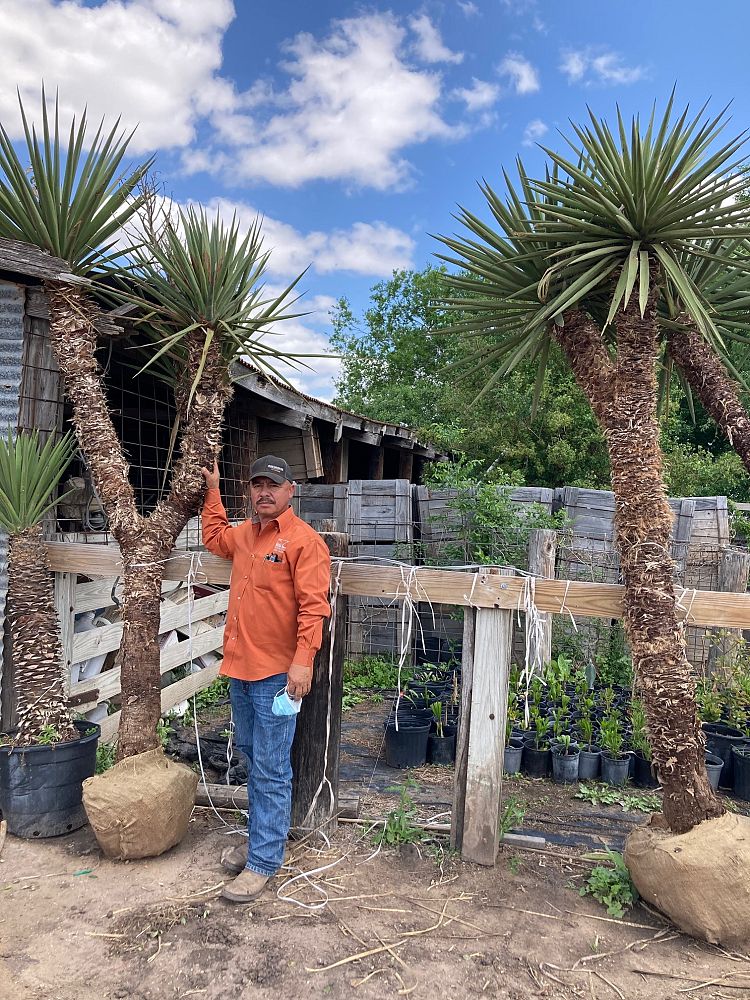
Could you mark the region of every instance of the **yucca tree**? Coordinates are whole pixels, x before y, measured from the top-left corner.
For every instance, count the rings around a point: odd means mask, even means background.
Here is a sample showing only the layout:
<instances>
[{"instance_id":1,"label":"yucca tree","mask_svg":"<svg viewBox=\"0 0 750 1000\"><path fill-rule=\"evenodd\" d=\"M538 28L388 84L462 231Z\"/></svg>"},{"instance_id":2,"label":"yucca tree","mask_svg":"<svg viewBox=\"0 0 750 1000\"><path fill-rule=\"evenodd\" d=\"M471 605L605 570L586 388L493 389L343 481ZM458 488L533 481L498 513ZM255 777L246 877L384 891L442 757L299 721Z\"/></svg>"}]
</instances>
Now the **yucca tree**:
<instances>
[{"instance_id":1,"label":"yucca tree","mask_svg":"<svg viewBox=\"0 0 750 1000\"><path fill-rule=\"evenodd\" d=\"M50 735L61 740L78 738L65 699L64 666L59 623L55 607L53 579L50 571L42 523L45 516L60 500L54 494L73 454L75 442L70 434L57 441L51 436L42 445L36 432L15 435L9 428L6 437L0 439L0 524L9 534L7 618L11 640L16 691L17 729L13 742L20 746L35 745L46 726Z\"/></svg>"},{"instance_id":2,"label":"yucca tree","mask_svg":"<svg viewBox=\"0 0 750 1000\"><path fill-rule=\"evenodd\" d=\"M122 709L118 754L124 757L142 748L144 732L154 736L160 712L160 685L158 632L159 609L163 562L189 518L196 513L206 488L200 467L212 465L220 450L224 415L233 394L231 367L240 356L252 361L261 370L277 371L278 364L298 365L304 362L269 343L271 325L294 315L286 311L295 281L278 295L265 296L263 281L270 253L263 251L260 225L256 222L243 237L236 218L226 225L218 215L210 219L202 208L189 207L165 213L161 225L149 232L147 240L132 250L126 278L120 282L119 298L136 305L145 340L146 365L173 388L180 432L179 451L167 492L147 518L143 518L138 549L123 549L125 606L133 609L122 657Z\"/></svg>"},{"instance_id":3,"label":"yucca tree","mask_svg":"<svg viewBox=\"0 0 750 1000\"><path fill-rule=\"evenodd\" d=\"M459 217L470 235L442 239L452 253L442 258L467 270L467 277L455 279L463 295L448 304L463 309L469 296L474 316L462 328L492 342L482 353L499 376L524 358L535 357L543 369L551 341L559 343L601 426L608 447L615 500L616 539L625 587L625 625L632 651L636 682L646 709L654 760L664 787L664 814L672 830L680 832L723 812L706 779L691 669L685 657L684 626L678 620L670 549L672 517L664 486L657 414L657 371L665 334L661 317L673 317L676 302L713 357L721 354L725 344L707 295L695 273L698 264L709 259L731 279L744 274L735 254L737 242L750 236L750 211L734 198L745 185L735 162L742 138L720 143L725 117L689 116L687 110L674 120L672 98L660 120L652 113L644 129L637 118L627 127L618 111L616 133L591 114L588 125L574 128L571 158L545 148L551 163L546 179L530 182L522 171L523 200L511 188L504 202L485 183L483 192L496 222L490 226L464 210Z\"/></svg>"},{"instance_id":4,"label":"yucca tree","mask_svg":"<svg viewBox=\"0 0 750 1000\"><path fill-rule=\"evenodd\" d=\"M189 517L197 511L200 498L200 463L210 462L218 450L221 434L221 414L231 392L225 372L219 378L211 347L230 335L244 341L246 353L254 354L252 313L269 322L279 317L278 298L262 304L255 294L265 263L257 238L239 241L235 225L231 240L218 222L195 233L194 245L186 229L185 254L181 254L177 232L169 231L163 248L139 256L142 273L163 276L153 295L192 296L210 310L183 316L169 332L180 335L170 348L183 350L190 381L187 390L181 380L174 389L182 418L189 412L194 432L183 435L170 493L147 518L138 508L124 453L111 417L96 353L98 307L92 293L92 282L105 270L110 276L122 257L123 233L151 196L141 185L152 161L124 168L129 136L100 126L93 136L87 134L86 116L72 123L67 138L60 132L57 109L51 122L43 96L41 136L21 109L30 169L28 173L6 130L0 124L0 236L27 241L69 262L71 280L47 282L51 344L72 409L74 429L124 562L122 667L123 713L118 753L121 758L158 746L156 729L160 712L159 599L164 562ZM273 352L262 344L256 351L260 364ZM158 264L175 263L171 274ZM237 303L249 303L244 314Z\"/></svg>"}]
</instances>

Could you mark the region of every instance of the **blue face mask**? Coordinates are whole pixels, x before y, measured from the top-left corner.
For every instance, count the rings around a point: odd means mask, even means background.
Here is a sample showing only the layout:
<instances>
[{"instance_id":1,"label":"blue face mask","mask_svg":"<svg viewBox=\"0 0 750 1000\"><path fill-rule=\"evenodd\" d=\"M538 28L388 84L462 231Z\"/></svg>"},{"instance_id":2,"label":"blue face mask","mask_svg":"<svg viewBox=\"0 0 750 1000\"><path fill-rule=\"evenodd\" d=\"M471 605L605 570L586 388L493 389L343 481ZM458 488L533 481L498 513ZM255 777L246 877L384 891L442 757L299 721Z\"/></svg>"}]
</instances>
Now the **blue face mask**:
<instances>
[{"instance_id":1,"label":"blue face mask","mask_svg":"<svg viewBox=\"0 0 750 1000\"><path fill-rule=\"evenodd\" d=\"M286 687L277 693L272 704L272 713L277 716L289 716L299 714L302 701L292 699L289 695Z\"/></svg>"}]
</instances>

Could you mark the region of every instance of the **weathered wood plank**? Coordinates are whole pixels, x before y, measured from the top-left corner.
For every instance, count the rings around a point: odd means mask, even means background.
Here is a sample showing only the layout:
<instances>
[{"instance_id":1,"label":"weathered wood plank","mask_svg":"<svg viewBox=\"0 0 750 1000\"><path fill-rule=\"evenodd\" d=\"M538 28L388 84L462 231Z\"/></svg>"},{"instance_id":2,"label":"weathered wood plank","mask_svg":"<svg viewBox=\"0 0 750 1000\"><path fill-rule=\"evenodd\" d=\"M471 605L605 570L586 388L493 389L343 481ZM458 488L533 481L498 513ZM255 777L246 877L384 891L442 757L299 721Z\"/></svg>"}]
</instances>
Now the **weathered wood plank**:
<instances>
[{"instance_id":1,"label":"weathered wood plank","mask_svg":"<svg viewBox=\"0 0 750 1000\"><path fill-rule=\"evenodd\" d=\"M222 648L224 626L220 626L201 635L193 637L192 642L187 639L168 647L162 651L160 661L160 673L163 674L205 654ZM98 691L98 697L90 703L86 702L83 711L116 696L121 691L120 682L120 667L115 667L89 679L72 686L71 694L78 696Z\"/></svg>"},{"instance_id":2,"label":"weathered wood plank","mask_svg":"<svg viewBox=\"0 0 750 1000\"><path fill-rule=\"evenodd\" d=\"M76 661L74 657L74 617L76 586L76 575L68 573L55 574L54 583L54 593L55 607L59 623L63 660L63 680L66 696L70 695L70 685L71 667Z\"/></svg>"},{"instance_id":3,"label":"weathered wood plank","mask_svg":"<svg viewBox=\"0 0 750 1000\"><path fill-rule=\"evenodd\" d=\"M416 567L411 589L413 600L501 609L518 607L523 585L520 579L510 579L498 582L497 578L481 580L472 573ZM583 617L622 617L624 590L622 586L562 580L538 580L536 586L536 602L540 611L556 614L572 614ZM750 596L737 594L720 594L677 587L678 616L692 625L715 625L719 627L750 628ZM114 576L122 572L119 551L115 546L105 546L50 542L48 547L52 569L59 572L78 572L90 575ZM347 595L399 598L405 597L405 584L399 568L344 563L341 570L342 587ZM228 584L232 562L201 552L199 581L214 584ZM186 580L190 567L190 553L173 553L166 567L166 578Z\"/></svg>"},{"instance_id":4,"label":"weathered wood plank","mask_svg":"<svg viewBox=\"0 0 750 1000\"><path fill-rule=\"evenodd\" d=\"M557 541L557 532L550 529L535 529L530 532L528 547L528 572L536 577L554 579ZM529 650L530 662L544 664L550 662L552 651L552 614L539 615L541 619L539 633L532 631L530 619L533 616L526 616L526 640Z\"/></svg>"},{"instance_id":5,"label":"weathered wood plank","mask_svg":"<svg viewBox=\"0 0 750 1000\"><path fill-rule=\"evenodd\" d=\"M188 602L174 606L163 606L160 621L159 634L187 626L189 621L195 624L208 616L226 611L230 592L224 591L194 601L191 609ZM77 663L95 656L119 649L124 628L120 622L109 626L97 627L75 635L72 646L72 663Z\"/></svg>"},{"instance_id":6,"label":"weathered wood plank","mask_svg":"<svg viewBox=\"0 0 750 1000\"><path fill-rule=\"evenodd\" d=\"M499 819L507 710L508 675L510 667L513 624L511 610L478 609L476 619L469 741L467 765L463 835L460 847L463 860L490 866L494 866L499 842ZM493 571L492 575L500 575L502 571Z\"/></svg>"},{"instance_id":7,"label":"weathered wood plank","mask_svg":"<svg viewBox=\"0 0 750 1000\"><path fill-rule=\"evenodd\" d=\"M462 651L462 674L461 701L456 743L456 752L453 791L453 805L451 817L451 849L460 850L463 842L465 805L466 801L466 781L468 756L474 669L474 656L476 612L473 608L466 608L464 612L464 621Z\"/></svg>"}]
</instances>

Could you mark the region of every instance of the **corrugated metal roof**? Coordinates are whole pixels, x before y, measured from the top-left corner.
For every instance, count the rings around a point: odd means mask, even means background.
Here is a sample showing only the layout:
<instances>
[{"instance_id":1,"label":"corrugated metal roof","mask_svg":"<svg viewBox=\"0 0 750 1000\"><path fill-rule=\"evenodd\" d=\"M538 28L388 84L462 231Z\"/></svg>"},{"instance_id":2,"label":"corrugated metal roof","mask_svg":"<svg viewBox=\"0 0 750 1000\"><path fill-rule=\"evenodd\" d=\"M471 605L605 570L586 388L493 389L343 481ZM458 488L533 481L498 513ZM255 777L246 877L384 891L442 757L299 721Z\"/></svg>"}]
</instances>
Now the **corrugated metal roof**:
<instances>
[{"instance_id":1,"label":"corrugated metal roof","mask_svg":"<svg viewBox=\"0 0 750 1000\"><path fill-rule=\"evenodd\" d=\"M20 387L21 383L24 329L25 290L17 285L0 281L0 434L6 434L8 427L16 429L18 420ZM3 654L3 632L8 582L7 564L8 540L6 532L0 528L0 691L2 686Z\"/></svg>"}]
</instances>

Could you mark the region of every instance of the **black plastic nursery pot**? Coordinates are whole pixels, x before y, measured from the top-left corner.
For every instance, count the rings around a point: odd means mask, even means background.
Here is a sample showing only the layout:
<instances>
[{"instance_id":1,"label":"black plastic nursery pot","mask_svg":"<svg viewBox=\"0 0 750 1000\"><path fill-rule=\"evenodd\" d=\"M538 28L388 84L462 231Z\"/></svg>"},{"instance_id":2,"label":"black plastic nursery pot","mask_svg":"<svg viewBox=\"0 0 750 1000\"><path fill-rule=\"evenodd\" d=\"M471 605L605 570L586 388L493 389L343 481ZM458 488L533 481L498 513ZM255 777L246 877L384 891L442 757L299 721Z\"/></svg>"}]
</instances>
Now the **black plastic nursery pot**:
<instances>
[{"instance_id":1,"label":"black plastic nursery pot","mask_svg":"<svg viewBox=\"0 0 750 1000\"><path fill-rule=\"evenodd\" d=\"M551 773L551 753L549 748L540 749L536 749L533 744L524 744L522 756L522 772L529 777L548 777Z\"/></svg>"},{"instance_id":2,"label":"black plastic nursery pot","mask_svg":"<svg viewBox=\"0 0 750 1000\"><path fill-rule=\"evenodd\" d=\"M719 756L706 751L705 756L705 765L710 784L714 791L718 790L720 781L721 772L724 766L724 762Z\"/></svg>"},{"instance_id":3,"label":"black plastic nursery pot","mask_svg":"<svg viewBox=\"0 0 750 1000\"><path fill-rule=\"evenodd\" d=\"M613 786L624 786L628 779L631 765L630 754L619 757L614 757L603 751L601 758L601 771L602 781Z\"/></svg>"},{"instance_id":4,"label":"black plastic nursery pot","mask_svg":"<svg viewBox=\"0 0 750 1000\"><path fill-rule=\"evenodd\" d=\"M733 762L733 789L735 796L746 801L750 801L750 741L738 746L734 746L732 750Z\"/></svg>"},{"instance_id":5,"label":"black plastic nursery pot","mask_svg":"<svg viewBox=\"0 0 750 1000\"><path fill-rule=\"evenodd\" d=\"M87 819L82 803L82 782L95 774L97 742L100 734L100 727L85 721L79 721L74 723L82 738L57 744L18 748L0 747L0 811L7 822L9 834L28 839L59 836L76 830L86 824Z\"/></svg>"},{"instance_id":6,"label":"black plastic nursery pot","mask_svg":"<svg viewBox=\"0 0 750 1000\"><path fill-rule=\"evenodd\" d=\"M577 749L571 753L564 753L562 748L552 748L552 761L553 779L555 783L564 784L574 783L578 780L579 774L579 752Z\"/></svg>"},{"instance_id":7,"label":"black plastic nursery pot","mask_svg":"<svg viewBox=\"0 0 750 1000\"><path fill-rule=\"evenodd\" d=\"M385 741L385 755L387 765L396 768L406 768L420 766L426 763L428 741L430 726L429 721L405 720L399 719L397 730L395 723L389 720L386 724Z\"/></svg>"},{"instance_id":8,"label":"black plastic nursery pot","mask_svg":"<svg viewBox=\"0 0 750 1000\"><path fill-rule=\"evenodd\" d=\"M634 751L632 755L633 760L632 771L632 776L634 784L643 788L655 788L660 784L653 774L651 761L647 760L643 754L638 751Z\"/></svg>"},{"instance_id":9,"label":"black plastic nursery pot","mask_svg":"<svg viewBox=\"0 0 750 1000\"><path fill-rule=\"evenodd\" d=\"M733 789L734 765L734 760L732 751L733 747L742 744L746 738L743 732L724 723L704 723L703 728L706 735L706 749L711 753L721 758L724 763L724 767L720 776L720 788Z\"/></svg>"},{"instance_id":10,"label":"black plastic nursery pot","mask_svg":"<svg viewBox=\"0 0 750 1000\"><path fill-rule=\"evenodd\" d=\"M516 774L520 772L523 752L523 743L519 740L512 738L504 749L503 760L503 771L508 774Z\"/></svg>"},{"instance_id":11,"label":"black plastic nursery pot","mask_svg":"<svg viewBox=\"0 0 750 1000\"><path fill-rule=\"evenodd\" d=\"M587 745L582 747L579 753L579 780L584 781L597 779L600 773L601 751L600 747L593 745Z\"/></svg>"},{"instance_id":12,"label":"black plastic nursery pot","mask_svg":"<svg viewBox=\"0 0 750 1000\"><path fill-rule=\"evenodd\" d=\"M451 765L455 760L455 734L440 736L432 733L428 736L427 747L427 761L432 764Z\"/></svg>"}]
</instances>

